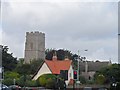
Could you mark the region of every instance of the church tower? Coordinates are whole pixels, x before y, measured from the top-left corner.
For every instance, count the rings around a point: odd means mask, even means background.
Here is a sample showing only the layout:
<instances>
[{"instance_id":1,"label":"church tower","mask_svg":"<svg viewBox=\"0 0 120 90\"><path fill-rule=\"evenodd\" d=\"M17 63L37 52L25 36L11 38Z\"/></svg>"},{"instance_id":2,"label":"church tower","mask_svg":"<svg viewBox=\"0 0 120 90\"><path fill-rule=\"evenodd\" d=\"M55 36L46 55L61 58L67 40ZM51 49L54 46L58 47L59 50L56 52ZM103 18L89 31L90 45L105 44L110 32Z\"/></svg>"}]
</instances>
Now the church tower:
<instances>
[{"instance_id":1,"label":"church tower","mask_svg":"<svg viewBox=\"0 0 120 90\"><path fill-rule=\"evenodd\" d=\"M26 37L25 48L25 52L24 55L25 53L24 59L25 57L25 63L30 63L31 60L36 59L45 59L45 34L37 31L33 32L26 32Z\"/></svg>"}]
</instances>

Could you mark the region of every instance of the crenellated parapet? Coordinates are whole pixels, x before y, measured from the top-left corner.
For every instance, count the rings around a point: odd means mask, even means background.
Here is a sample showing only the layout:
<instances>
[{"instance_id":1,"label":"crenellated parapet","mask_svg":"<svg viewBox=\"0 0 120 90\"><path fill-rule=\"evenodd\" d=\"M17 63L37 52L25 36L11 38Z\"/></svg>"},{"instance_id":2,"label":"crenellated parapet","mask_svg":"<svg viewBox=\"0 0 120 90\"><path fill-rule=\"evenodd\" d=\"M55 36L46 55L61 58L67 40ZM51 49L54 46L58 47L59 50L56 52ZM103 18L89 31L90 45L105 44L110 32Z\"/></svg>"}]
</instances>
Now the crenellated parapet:
<instances>
[{"instance_id":1,"label":"crenellated parapet","mask_svg":"<svg viewBox=\"0 0 120 90\"><path fill-rule=\"evenodd\" d=\"M31 35L41 35L45 36L45 33L39 32L40 31L35 31L33 32L26 32L26 36Z\"/></svg>"}]
</instances>

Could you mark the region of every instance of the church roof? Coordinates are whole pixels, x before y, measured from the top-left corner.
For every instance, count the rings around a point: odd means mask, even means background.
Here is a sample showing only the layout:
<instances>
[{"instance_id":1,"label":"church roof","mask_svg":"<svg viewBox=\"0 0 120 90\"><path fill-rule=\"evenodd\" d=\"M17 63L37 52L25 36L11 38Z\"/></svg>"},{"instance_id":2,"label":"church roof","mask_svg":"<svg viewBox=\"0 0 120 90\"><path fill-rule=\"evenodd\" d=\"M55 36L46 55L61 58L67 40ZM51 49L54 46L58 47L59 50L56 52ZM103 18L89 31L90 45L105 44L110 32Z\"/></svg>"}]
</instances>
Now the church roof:
<instances>
[{"instance_id":1,"label":"church roof","mask_svg":"<svg viewBox=\"0 0 120 90\"><path fill-rule=\"evenodd\" d=\"M45 60L45 62L53 74L60 74L60 70L69 70L70 66L72 62L71 60L61 60L63 61L59 60L51 60L53 61L49 60Z\"/></svg>"}]
</instances>

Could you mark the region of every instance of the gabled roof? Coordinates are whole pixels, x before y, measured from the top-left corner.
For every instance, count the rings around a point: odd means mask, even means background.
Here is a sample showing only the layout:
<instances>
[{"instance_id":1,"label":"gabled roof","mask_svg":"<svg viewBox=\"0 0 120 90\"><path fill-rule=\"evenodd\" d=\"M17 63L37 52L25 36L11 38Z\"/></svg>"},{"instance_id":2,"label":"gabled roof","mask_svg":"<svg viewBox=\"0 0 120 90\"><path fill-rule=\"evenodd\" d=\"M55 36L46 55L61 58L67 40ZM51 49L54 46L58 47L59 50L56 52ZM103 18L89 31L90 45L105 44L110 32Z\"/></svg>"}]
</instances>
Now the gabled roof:
<instances>
[{"instance_id":1,"label":"gabled roof","mask_svg":"<svg viewBox=\"0 0 120 90\"><path fill-rule=\"evenodd\" d=\"M60 74L60 70L69 70L70 66L72 62L71 60L61 60L63 61L59 60L51 60L53 61L49 60L45 60L45 62L53 74Z\"/></svg>"}]
</instances>

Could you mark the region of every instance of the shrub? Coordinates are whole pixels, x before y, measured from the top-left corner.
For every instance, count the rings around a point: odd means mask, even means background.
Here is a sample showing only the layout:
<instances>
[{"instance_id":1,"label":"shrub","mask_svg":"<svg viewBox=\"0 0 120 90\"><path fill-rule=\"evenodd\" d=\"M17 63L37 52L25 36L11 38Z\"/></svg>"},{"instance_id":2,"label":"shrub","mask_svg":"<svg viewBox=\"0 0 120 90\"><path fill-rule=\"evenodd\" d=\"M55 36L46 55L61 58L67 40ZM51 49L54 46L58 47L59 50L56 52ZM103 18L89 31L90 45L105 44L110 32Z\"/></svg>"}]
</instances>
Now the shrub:
<instances>
[{"instance_id":1,"label":"shrub","mask_svg":"<svg viewBox=\"0 0 120 90\"><path fill-rule=\"evenodd\" d=\"M94 81L93 80L89 80L88 79L87 84L94 84Z\"/></svg>"},{"instance_id":2,"label":"shrub","mask_svg":"<svg viewBox=\"0 0 120 90\"><path fill-rule=\"evenodd\" d=\"M46 84L46 80L47 80L45 76L43 76L39 78L39 82L41 86L45 86Z\"/></svg>"},{"instance_id":3,"label":"shrub","mask_svg":"<svg viewBox=\"0 0 120 90\"><path fill-rule=\"evenodd\" d=\"M13 79L9 78L8 78L4 80L3 79L3 84L7 85L8 86L12 85L13 83Z\"/></svg>"},{"instance_id":4,"label":"shrub","mask_svg":"<svg viewBox=\"0 0 120 90\"><path fill-rule=\"evenodd\" d=\"M60 79L59 84L60 89L64 89L66 86L66 85L63 79Z\"/></svg>"},{"instance_id":5,"label":"shrub","mask_svg":"<svg viewBox=\"0 0 120 90\"><path fill-rule=\"evenodd\" d=\"M38 85L43 86L41 87L51 88L55 88L56 87L57 88L58 87L57 82L57 77L55 75L51 74L43 74L45 75L41 75L38 79L37 81ZM59 83L60 83L60 87L65 87L62 85L65 85L61 83L63 83L62 78Z\"/></svg>"},{"instance_id":6,"label":"shrub","mask_svg":"<svg viewBox=\"0 0 120 90\"><path fill-rule=\"evenodd\" d=\"M27 85L27 81L28 83L31 81L31 77L28 75L22 75L17 82L18 85L22 86L26 86Z\"/></svg>"},{"instance_id":7,"label":"shrub","mask_svg":"<svg viewBox=\"0 0 120 90\"><path fill-rule=\"evenodd\" d=\"M85 77L81 76L80 75L80 80L83 85L84 83L85 85L86 81Z\"/></svg>"},{"instance_id":8,"label":"shrub","mask_svg":"<svg viewBox=\"0 0 120 90\"><path fill-rule=\"evenodd\" d=\"M46 85L46 84L50 78L53 79L57 76L50 74L44 74L40 76L37 80L38 85L45 87Z\"/></svg>"},{"instance_id":9,"label":"shrub","mask_svg":"<svg viewBox=\"0 0 120 90\"><path fill-rule=\"evenodd\" d=\"M53 79L49 78L46 83L46 88L51 89L55 88L55 79Z\"/></svg>"},{"instance_id":10,"label":"shrub","mask_svg":"<svg viewBox=\"0 0 120 90\"><path fill-rule=\"evenodd\" d=\"M36 87L37 85L36 81L28 80L26 82L26 86L29 87Z\"/></svg>"},{"instance_id":11,"label":"shrub","mask_svg":"<svg viewBox=\"0 0 120 90\"><path fill-rule=\"evenodd\" d=\"M8 78L14 79L18 79L20 77L19 73L15 72L13 72L7 71L7 73L6 71L4 75L6 80Z\"/></svg>"},{"instance_id":12,"label":"shrub","mask_svg":"<svg viewBox=\"0 0 120 90\"><path fill-rule=\"evenodd\" d=\"M116 90L120 90L120 81L119 83L118 81Z\"/></svg>"},{"instance_id":13,"label":"shrub","mask_svg":"<svg viewBox=\"0 0 120 90\"><path fill-rule=\"evenodd\" d=\"M105 83L106 80L104 76L100 74L100 75L97 76L96 80L97 84L101 84L101 85Z\"/></svg>"}]
</instances>

